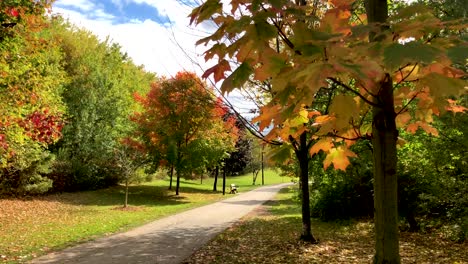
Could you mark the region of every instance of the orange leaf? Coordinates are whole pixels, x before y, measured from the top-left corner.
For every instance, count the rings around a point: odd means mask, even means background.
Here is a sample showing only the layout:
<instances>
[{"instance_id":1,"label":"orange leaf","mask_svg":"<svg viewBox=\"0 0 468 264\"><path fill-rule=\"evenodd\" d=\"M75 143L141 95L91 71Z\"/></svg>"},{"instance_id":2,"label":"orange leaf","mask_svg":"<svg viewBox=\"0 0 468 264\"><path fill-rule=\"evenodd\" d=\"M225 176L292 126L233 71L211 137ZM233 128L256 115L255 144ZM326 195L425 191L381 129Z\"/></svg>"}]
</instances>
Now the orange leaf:
<instances>
[{"instance_id":1,"label":"orange leaf","mask_svg":"<svg viewBox=\"0 0 468 264\"><path fill-rule=\"evenodd\" d=\"M324 169L327 169L332 163L334 167L334 168L338 170L339 169L345 171L348 165L350 164L349 157L358 157L355 153L348 149L343 147L344 146L340 146L338 147L330 150L329 154L326 157L324 161Z\"/></svg>"},{"instance_id":2,"label":"orange leaf","mask_svg":"<svg viewBox=\"0 0 468 264\"><path fill-rule=\"evenodd\" d=\"M228 61L227 60L223 60L219 62L219 63L205 71L205 72L202 76L202 78L207 78L212 74L214 74L214 79L216 83L225 78L224 72L232 70L231 69L231 68Z\"/></svg>"},{"instance_id":3,"label":"orange leaf","mask_svg":"<svg viewBox=\"0 0 468 264\"><path fill-rule=\"evenodd\" d=\"M314 144L311 148L310 150L310 154L311 156L318 153L321 150L325 152L328 152L333 146L332 142L332 138L326 137L328 138L325 138L321 139Z\"/></svg>"},{"instance_id":4,"label":"orange leaf","mask_svg":"<svg viewBox=\"0 0 468 264\"><path fill-rule=\"evenodd\" d=\"M400 114L396 117L396 120L397 126L402 127L406 125L411 119L412 118L410 113L408 112L404 112Z\"/></svg>"}]
</instances>

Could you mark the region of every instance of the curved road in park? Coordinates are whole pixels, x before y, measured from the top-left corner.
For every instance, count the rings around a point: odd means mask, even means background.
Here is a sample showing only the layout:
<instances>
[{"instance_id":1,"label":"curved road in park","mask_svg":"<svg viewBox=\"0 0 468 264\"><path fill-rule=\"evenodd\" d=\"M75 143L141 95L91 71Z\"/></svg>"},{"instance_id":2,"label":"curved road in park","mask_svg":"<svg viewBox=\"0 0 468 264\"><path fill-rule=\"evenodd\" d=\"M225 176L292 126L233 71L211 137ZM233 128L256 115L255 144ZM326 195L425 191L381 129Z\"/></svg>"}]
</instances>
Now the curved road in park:
<instances>
[{"instance_id":1,"label":"curved road in park","mask_svg":"<svg viewBox=\"0 0 468 264\"><path fill-rule=\"evenodd\" d=\"M161 219L129 231L102 238L34 259L31 263L37 264L52 263L70 263L74 264L81 263L117 264L138 263L158 263L165 264L179 263L186 259L196 250L208 242L217 234L221 232L257 207L269 200L273 199L277 192L292 183L286 183L277 185L262 187L249 192L239 194L231 198L205 206L197 208Z\"/></svg>"}]
</instances>

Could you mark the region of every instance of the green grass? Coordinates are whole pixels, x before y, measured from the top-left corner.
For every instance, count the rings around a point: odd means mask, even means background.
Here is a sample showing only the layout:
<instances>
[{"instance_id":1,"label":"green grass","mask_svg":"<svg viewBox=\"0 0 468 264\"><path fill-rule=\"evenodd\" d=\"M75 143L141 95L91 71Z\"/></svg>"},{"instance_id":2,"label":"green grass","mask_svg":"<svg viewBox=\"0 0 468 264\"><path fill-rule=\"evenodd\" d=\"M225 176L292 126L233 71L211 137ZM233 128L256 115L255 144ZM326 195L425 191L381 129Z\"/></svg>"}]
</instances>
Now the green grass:
<instances>
[{"instance_id":1,"label":"green grass","mask_svg":"<svg viewBox=\"0 0 468 264\"><path fill-rule=\"evenodd\" d=\"M129 229L159 218L226 198L232 197L232 195L221 195L222 177L218 181L218 192L212 192L213 179L204 179L202 185L198 179L193 181L181 180L180 196L176 196L174 191L168 191L169 180L160 180L140 185L130 186L129 202L130 208L123 210L124 188L119 186L101 190L72 193L57 194L20 200L16 199L0 199L0 262L19 263L43 254L48 251L62 248L105 235ZM241 187L239 191L243 192L260 186L252 186L252 176L250 175L227 177L227 193L232 182ZM265 184L273 184L285 181L272 170L267 170L265 174Z\"/></svg>"}]
</instances>

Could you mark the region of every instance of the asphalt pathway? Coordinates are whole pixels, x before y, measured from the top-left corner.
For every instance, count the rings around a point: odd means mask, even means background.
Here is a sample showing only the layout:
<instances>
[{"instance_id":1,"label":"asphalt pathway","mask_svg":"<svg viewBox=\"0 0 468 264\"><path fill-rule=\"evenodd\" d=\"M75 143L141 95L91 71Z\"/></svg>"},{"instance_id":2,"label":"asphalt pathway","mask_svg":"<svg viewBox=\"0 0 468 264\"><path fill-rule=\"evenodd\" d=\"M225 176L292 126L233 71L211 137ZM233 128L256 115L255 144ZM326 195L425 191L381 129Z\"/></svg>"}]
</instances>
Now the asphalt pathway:
<instances>
[{"instance_id":1,"label":"asphalt pathway","mask_svg":"<svg viewBox=\"0 0 468 264\"><path fill-rule=\"evenodd\" d=\"M35 264L54 263L70 263L74 264L89 263L104 264L151 263L166 264L180 263L189 257L195 251L211 240L215 235L221 232L257 207L274 197L279 190L291 184L291 182L277 185L261 187L252 191L238 194L231 198L164 218L126 232L105 237L57 252L51 253L30 261Z\"/></svg>"}]
</instances>

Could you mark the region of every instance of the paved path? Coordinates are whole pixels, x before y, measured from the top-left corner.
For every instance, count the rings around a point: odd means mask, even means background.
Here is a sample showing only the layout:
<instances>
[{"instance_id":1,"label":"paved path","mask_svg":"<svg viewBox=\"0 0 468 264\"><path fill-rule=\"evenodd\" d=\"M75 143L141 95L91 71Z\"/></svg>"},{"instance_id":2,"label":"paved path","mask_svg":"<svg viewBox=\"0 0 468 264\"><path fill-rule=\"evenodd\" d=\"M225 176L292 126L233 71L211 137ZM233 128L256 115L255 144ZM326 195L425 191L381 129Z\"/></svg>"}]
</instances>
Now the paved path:
<instances>
[{"instance_id":1,"label":"paved path","mask_svg":"<svg viewBox=\"0 0 468 264\"><path fill-rule=\"evenodd\" d=\"M155 221L127 232L105 237L35 259L31 263L37 264L50 263L83 263L100 264L119 263L123 264L132 263L179 263L190 256L193 252L208 242L217 234L224 230L249 212L265 202L272 199L279 190L291 184L285 183L277 185L262 187L252 191L239 194L231 198L205 206L197 208Z\"/></svg>"}]
</instances>

